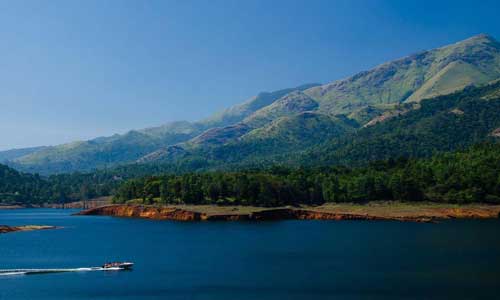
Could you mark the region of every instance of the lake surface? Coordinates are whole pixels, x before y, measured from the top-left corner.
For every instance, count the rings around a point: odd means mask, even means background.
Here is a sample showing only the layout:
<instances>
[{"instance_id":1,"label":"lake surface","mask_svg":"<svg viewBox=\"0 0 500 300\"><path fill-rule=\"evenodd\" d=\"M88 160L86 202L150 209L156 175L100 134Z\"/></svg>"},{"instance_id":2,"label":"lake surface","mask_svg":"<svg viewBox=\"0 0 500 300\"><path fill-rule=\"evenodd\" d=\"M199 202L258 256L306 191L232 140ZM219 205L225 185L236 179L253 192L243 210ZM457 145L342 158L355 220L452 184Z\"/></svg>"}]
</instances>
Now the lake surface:
<instances>
[{"instance_id":1,"label":"lake surface","mask_svg":"<svg viewBox=\"0 0 500 300\"><path fill-rule=\"evenodd\" d=\"M136 263L133 271L103 272L85 272L8 276L0 276L0 299L261 299L336 299L459 298L497 298L500 285L500 220L473 220L449 221L437 224L355 221L310 221L189 223L89 216L69 216L76 210L34 209L0 211L0 224L16 225L33 224L64 226L64 229L0 234L0 269L23 268L70 268L99 266L108 261L129 260Z\"/></svg>"}]
</instances>

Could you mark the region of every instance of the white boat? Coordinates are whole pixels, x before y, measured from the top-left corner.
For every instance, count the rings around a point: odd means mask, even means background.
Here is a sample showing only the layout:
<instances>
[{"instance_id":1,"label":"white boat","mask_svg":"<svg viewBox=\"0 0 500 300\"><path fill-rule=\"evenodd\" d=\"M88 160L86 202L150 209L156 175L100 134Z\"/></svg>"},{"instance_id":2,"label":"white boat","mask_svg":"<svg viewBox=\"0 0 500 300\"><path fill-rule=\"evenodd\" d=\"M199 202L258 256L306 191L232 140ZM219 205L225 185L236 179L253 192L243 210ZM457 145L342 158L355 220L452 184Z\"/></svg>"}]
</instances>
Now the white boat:
<instances>
[{"instance_id":1,"label":"white boat","mask_svg":"<svg viewBox=\"0 0 500 300\"><path fill-rule=\"evenodd\" d=\"M130 269L132 268L134 264L131 262L113 262L111 263L105 263L102 267L103 269L118 270Z\"/></svg>"}]
</instances>

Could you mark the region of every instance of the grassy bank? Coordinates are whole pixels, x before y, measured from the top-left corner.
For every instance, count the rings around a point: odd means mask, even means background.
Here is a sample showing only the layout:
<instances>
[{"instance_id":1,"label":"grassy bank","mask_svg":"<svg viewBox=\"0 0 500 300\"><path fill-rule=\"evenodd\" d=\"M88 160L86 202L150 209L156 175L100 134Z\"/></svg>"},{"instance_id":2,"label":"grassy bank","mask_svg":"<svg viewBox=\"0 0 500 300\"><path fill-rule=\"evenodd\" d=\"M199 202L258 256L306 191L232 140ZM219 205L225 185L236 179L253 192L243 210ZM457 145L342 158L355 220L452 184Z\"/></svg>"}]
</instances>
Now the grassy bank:
<instances>
[{"instance_id":1,"label":"grassy bank","mask_svg":"<svg viewBox=\"0 0 500 300\"><path fill-rule=\"evenodd\" d=\"M375 201L371 201L363 204L355 203L332 203L315 206L307 205L274 207L270 208L250 206L243 206L195 205L188 205L184 204L172 205L151 205L154 207L176 209L204 214L208 216L223 215L246 215L258 212L280 209L285 209L304 210L321 213L344 215L363 215L380 218L429 218L438 219L461 218L495 218L499 217L500 211L500 205L482 204L452 204L428 202ZM142 200L135 199L126 203L130 205L144 205Z\"/></svg>"}]
</instances>

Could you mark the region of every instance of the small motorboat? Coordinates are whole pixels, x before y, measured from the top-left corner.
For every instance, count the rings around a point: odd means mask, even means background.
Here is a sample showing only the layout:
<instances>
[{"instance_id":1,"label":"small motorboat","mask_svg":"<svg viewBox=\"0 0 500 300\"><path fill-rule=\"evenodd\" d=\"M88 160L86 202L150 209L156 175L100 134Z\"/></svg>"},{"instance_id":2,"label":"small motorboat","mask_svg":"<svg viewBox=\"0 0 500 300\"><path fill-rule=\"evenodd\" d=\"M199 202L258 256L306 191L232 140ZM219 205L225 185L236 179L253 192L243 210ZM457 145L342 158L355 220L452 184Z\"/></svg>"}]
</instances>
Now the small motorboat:
<instances>
[{"instance_id":1,"label":"small motorboat","mask_svg":"<svg viewBox=\"0 0 500 300\"><path fill-rule=\"evenodd\" d=\"M110 263L105 263L102 267L103 269L120 270L127 270L132 268L134 264L131 262L112 262Z\"/></svg>"}]
</instances>

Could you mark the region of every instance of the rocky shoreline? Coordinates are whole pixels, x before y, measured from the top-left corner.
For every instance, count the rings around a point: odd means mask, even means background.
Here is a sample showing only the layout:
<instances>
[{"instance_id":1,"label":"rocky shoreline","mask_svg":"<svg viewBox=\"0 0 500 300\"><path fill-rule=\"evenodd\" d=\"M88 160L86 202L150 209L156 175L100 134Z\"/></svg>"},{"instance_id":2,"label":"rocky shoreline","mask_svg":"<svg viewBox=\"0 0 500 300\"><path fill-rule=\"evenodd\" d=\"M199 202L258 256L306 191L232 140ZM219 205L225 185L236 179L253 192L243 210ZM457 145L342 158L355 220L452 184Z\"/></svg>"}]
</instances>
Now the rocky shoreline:
<instances>
[{"instance_id":1,"label":"rocky shoreline","mask_svg":"<svg viewBox=\"0 0 500 300\"><path fill-rule=\"evenodd\" d=\"M22 231L44 230L50 229L54 229L58 228L55 226L35 225L15 226L0 225L0 234L13 232Z\"/></svg>"},{"instance_id":2,"label":"rocky shoreline","mask_svg":"<svg viewBox=\"0 0 500 300\"><path fill-rule=\"evenodd\" d=\"M499 218L500 206L496 206L492 209L463 208L457 209L436 209L430 212L409 214L407 213L393 214L389 213L349 212L327 207L305 208L259 208L249 212L228 211L220 213L216 211L212 211L208 213L198 210L194 207L186 208L172 206L158 207L160 206L128 205L111 205L85 210L78 213L75 215L93 215L140 218L145 218L159 220L190 221L261 221L284 220L388 220L410 222L434 222L439 220L457 218Z\"/></svg>"}]
</instances>

